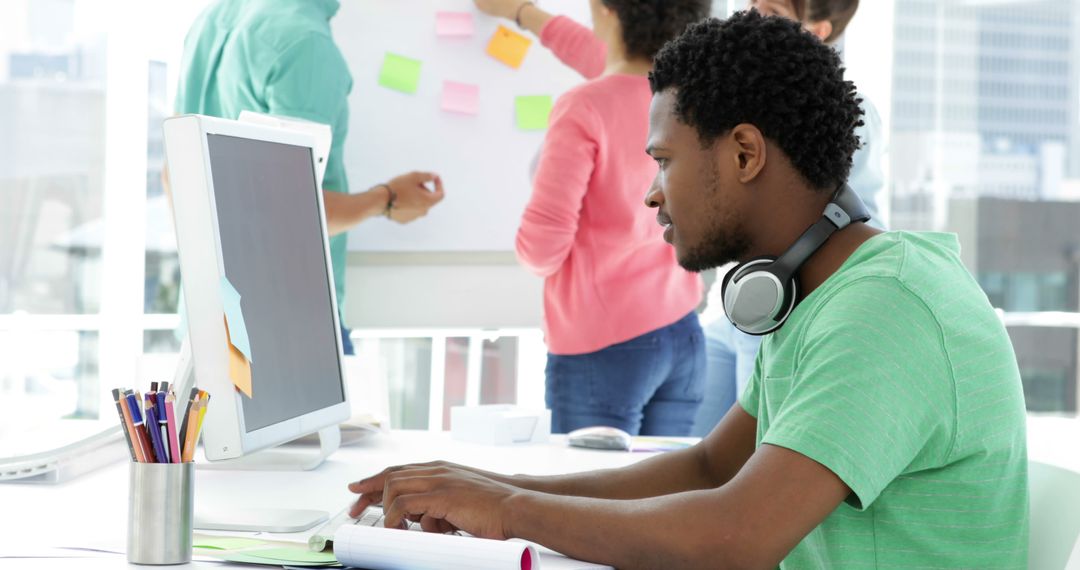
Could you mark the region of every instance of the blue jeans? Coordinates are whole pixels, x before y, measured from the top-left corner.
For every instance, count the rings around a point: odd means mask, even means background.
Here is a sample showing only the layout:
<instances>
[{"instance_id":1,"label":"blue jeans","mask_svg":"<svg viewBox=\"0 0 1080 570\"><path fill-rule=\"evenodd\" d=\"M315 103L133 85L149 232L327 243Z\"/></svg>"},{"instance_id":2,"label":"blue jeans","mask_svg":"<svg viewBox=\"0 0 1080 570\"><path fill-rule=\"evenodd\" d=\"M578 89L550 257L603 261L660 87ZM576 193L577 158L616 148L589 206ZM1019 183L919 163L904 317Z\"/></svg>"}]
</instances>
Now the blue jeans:
<instances>
[{"instance_id":1,"label":"blue jeans","mask_svg":"<svg viewBox=\"0 0 1080 570\"><path fill-rule=\"evenodd\" d=\"M355 354L355 349L350 337L351 331L341 324L341 333L343 354L347 356L351 356Z\"/></svg>"},{"instance_id":2,"label":"blue jeans","mask_svg":"<svg viewBox=\"0 0 1080 570\"><path fill-rule=\"evenodd\" d=\"M705 332L707 361L704 399L697 413L691 434L702 438L712 430L735 403L748 383L753 372L756 358L762 338L744 333L735 328L727 318L721 318L706 325Z\"/></svg>"},{"instance_id":3,"label":"blue jeans","mask_svg":"<svg viewBox=\"0 0 1080 570\"><path fill-rule=\"evenodd\" d=\"M593 353L578 355L561 355L549 354L546 369L546 404L552 411L552 432L565 433L579 428L602 425L619 428L633 435L685 436L689 434L696 410L702 400L705 365L704 335L696 314L692 313L676 323Z\"/></svg>"}]
</instances>

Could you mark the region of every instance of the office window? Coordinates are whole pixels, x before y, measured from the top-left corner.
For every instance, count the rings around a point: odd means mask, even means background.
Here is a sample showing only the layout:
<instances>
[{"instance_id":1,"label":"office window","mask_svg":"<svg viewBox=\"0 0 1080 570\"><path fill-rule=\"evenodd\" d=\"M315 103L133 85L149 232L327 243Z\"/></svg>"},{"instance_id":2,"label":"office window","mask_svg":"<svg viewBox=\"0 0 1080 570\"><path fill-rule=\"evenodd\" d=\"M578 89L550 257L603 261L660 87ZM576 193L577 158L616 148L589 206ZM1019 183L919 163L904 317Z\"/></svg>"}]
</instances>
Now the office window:
<instances>
[{"instance_id":1,"label":"office window","mask_svg":"<svg viewBox=\"0 0 1080 570\"><path fill-rule=\"evenodd\" d=\"M108 421L109 388L134 384L142 369L140 354L145 344L161 346L172 336L163 332L175 326L175 286L167 255L159 260L149 254L160 245L146 228L161 228L161 213L147 208L160 193L160 172L163 162L160 121L169 111L184 34L205 0L179 3L162 0L99 2L92 0L12 0L4 3L4 16L0 20L0 350L0 431L65 418Z\"/></svg>"},{"instance_id":2,"label":"office window","mask_svg":"<svg viewBox=\"0 0 1080 570\"><path fill-rule=\"evenodd\" d=\"M849 53L862 56L848 72L861 89L873 93L889 128L890 163L888 211L891 228L958 232L965 261L995 307L1002 309L1020 364L1029 411L1076 411L1078 313L1080 309L1080 236L1075 227L1080 215L1080 83L1075 79L1080 73L1080 4L1070 0L977 2L957 0L889 0L881 6L863 2L848 39ZM890 50L879 40L890 32L894 39ZM889 62L883 70L872 65Z\"/></svg>"}]
</instances>

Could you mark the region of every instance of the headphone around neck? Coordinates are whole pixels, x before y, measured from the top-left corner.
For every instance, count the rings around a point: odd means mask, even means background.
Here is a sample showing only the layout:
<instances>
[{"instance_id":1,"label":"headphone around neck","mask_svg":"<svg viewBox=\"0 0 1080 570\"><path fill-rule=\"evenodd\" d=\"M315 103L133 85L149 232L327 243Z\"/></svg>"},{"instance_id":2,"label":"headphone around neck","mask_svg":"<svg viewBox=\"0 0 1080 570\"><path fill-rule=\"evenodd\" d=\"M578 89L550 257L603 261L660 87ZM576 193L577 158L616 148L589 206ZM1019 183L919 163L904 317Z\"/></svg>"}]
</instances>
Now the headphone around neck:
<instances>
[{"instance_id":1,"label":"headphone around neck","mask_svg":"<svg viewBox=\"0 0 1080 570\"><path fill-rule=\"evenodd\" d=\"M735 327L751 335L764 335L779 329L787 320L797 303L799 285L797 278L798 269L835 233L852 223L869 221L871 217L865 205L853 190L846 184L836 191L819 220L807 229L792 246L779 257L759 257L738 265L725 276L721 291L725 313Z\"/></svg>"}]
</instances>

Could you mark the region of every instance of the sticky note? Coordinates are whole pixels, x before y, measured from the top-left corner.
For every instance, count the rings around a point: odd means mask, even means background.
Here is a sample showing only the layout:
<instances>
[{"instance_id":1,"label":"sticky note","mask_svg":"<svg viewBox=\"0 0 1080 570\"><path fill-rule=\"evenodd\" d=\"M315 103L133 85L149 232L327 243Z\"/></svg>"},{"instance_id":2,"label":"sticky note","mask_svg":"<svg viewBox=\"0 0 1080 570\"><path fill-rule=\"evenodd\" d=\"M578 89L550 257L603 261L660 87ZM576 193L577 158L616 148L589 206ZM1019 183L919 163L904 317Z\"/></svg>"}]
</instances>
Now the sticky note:
<instances>
[{"instance_id":1,"label":"sticky note","mask_svg":"<svg viewBox=\"0 0 1080 570\"><path fill-rule=\"evenodd\" d=\"M236 347L249 361L253 361L250 343L241 307L241 295L226 277L222 276L220 280L220 285L227 328L230 336L232 345Z\"/></svg>"},{"instance_id":2,"label":"sticky note","mask_svg":"<svg viewBox=\"0 0 1080 570\"><path fill-rule=\"evenodd\" d=\"M553 100L551 96L520 96L516 98L515 105L517 123L517 127L522 130L543 130L547 128L551 111L553 106Z\"/></svg>"},{"instance_id":3,"label":"sticky note","mask_svg":"<svg viewBox=\"0 0 1080 570\"><path fill-rule=\"evenodd\" d=\"M520 67L532 43L530 39L505 27L500 25L489 42L486 52L496 59L515 69Z\"/></svg>"},{"instance_id":4,"label":"sticky note","mask_svg":"<svg viewBox=\"0 0 1080 570\"><path fill-rule=\"evenodd\" d=\"M443 86L441 108L446 111L472 115L478 115L480 106L479 87L480 86L449 81L444 81Z\"/></svg>"},{"instance_id":5,"label":"sticky note","mask_svg":"<svg viewBox=\"0 0 1080 570\"><path fill-rule=\"evenodd\" d=\"M465 12L447 12L443 11L436 14L436 32L439 37L470 37L474 35L475 28L473 14Z\"/></svg>"},{"instance_id":6,"label":"sticky note","mask_svg":"<svg viewBox=\"0 0 1080 570\"><path fill-rule=\"evenodd\" d=\"M179 318L179 324L173 332L173 335L176 341L182 343L188 335L187 325L186 306L182 292L179 296L177 311Z\"/></svg>"},{"instance_id":7,"label":"sticky note","mask_svg":"<svg viewBox=\"0 0 1080 570\"><path fill-rule=\"evenodd\" d=\"M241 537L219 536L207 536L195 536L193 547L198 548L218 550L232 550L269 544L265 541Z\"/></svg>"},{"instance_id":8,"label":"sticky note","mask_svg":"<svg viewBox=\"0 0 1080 570\"><path fill-rule=\"evenodd\" d=\"M296 547L282 547L247 551L243 553L249 556L265 559L292 562L333 564L337 562L333 552L313 552L306 548Z\"/></svg>"},{"instance_id":9,"label":"sticky note","mask_svg":"<svg viewBox=\"0 0 1080 570\"><path fill-rule=\"evenodd\" d=\"M227 344L227 348L229 364L229 376L235 387L250 398L253 396L251 364L244 354L239 351L232 339L226 322L226 333L229 340Z\"/></svg>"},{"instance_id":10,"label":"sticky note","mask_svg":"<svg viewBox=\"0 0 1080 570\"><path fill-rule=\"evenodd\" d=\"M386 53L379 77L379 84L384 87L409 94L416 94L420 78L422 62L417 60L391 53Z\"/></svg>"}]
</instances>

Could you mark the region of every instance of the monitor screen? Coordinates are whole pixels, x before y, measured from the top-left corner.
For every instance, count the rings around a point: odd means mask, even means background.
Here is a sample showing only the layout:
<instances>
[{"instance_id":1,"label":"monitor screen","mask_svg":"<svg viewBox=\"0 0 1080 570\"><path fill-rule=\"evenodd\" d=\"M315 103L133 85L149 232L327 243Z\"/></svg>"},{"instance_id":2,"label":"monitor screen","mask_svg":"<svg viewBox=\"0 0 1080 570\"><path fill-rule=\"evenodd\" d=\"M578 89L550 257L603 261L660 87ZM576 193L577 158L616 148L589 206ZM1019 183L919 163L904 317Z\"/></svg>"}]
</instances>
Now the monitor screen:
<instances>
[{"instance_id":1,"label":"monitor screen","mask_svg":"<svg viewBox=\"0 0 1080 570\"><path fill-rule=\"evenodd\" d=\"M252 398L241 395L245 425L248 432L344 402L344 394L331 292L333 286L327 267L330 262L325 252L311 148L220 135L208 134L208 144L222 254L227 278L241 295L241 304L251 344Z\"/></svg>"}]
</instances>

